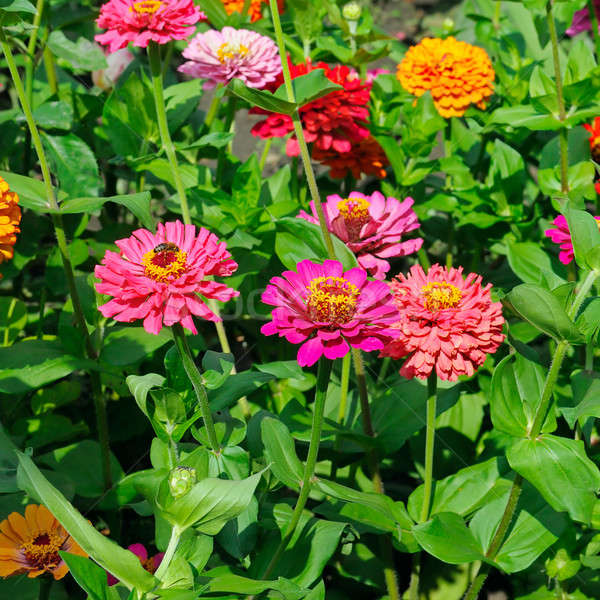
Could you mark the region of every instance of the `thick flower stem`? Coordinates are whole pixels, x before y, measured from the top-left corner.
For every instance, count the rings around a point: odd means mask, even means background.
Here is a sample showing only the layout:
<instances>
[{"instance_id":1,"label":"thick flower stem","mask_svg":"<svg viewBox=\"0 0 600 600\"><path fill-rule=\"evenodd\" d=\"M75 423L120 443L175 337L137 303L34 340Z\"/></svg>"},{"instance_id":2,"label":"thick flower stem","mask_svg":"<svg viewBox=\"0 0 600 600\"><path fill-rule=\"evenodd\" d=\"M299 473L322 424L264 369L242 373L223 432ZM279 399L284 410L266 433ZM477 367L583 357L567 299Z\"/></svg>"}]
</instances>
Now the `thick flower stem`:
<instances>
[{"instance_id":1,"label":"thick flower stem","mask_svg":"<svg viewBox=\"0 0 600 600\"><path fill-rule=\"evenodd\" d=\"M211 127L214 120L218 112L222 99L217 92L223 87L221 83L218 83L214 90L214 94L210 105L205 118L204 125L207 129L207 132L210 132Z\"/></svg>"},{"instance_id":2,"label":"thick flower stem","mask_svg":"<svg viewBox=\"0 0 600 600\"><path fill-rule=\"evenodd\" d=\"M169 131L163 92L163 79L162 68L159 45L152 41L148 45L148 54L152 78L155 106L159 131L163 147L170 165L172 176L174 181L180 204L184 223L191 224L191 218L185 190L181 177L175 149Z\"/></svg>"},{"instance_id":3,"label":"thick flower stem","mask_svg":"<svg viewBox=\"0 0 600 600\"><path fill-rule=\"evenodd\" d=\"M342 366L340 386L340 398L338 410L337 421L338 425L342 425L346 416L348 392L350 376L351 360L351 356L349 352L342 358ZM338 466L338 455L340 444L339 436L337 436L334 445L334 455L332 461L330 475L331 480L335 478Z\"/></svg>"},{"instance_id":4,"label":"thick flower stem","mask_svg":"<svg viewBox=\"0 0 600 600\"><path fill-rule=\"evenodd\" d=\"M309 449L304 469L303 479L300 485L300 493L290 520L278 546L261 578L266 579L270 576L288 545L295 531L309 496L317 460L322 428L325 403L333 362L323 357L319 360L318 367L315 400Z\"/></svg>"},{"instance_id":5,"label":"thick flower stem","mask_svg":"<svg viewBox=\"0 0 600 600\"><path fill-rule=\"evenodd\" d=\"M587 2L590 20L595 45L596 61L600 61L600 36L598 18L597 14L594 0L589 0Z\"/></svg>"},{"instance_id":6,"label":"thick flower stem","mask_svg":"<svg viewBox=\"0 0 600 600\"><path fill-rule=\"evenodd\" d=\"M177 348L187 375L195 391L198 402L207 432L212 451L218 458L221 450L218 441L208 399L207 393L202 381L202 376L197 367L186 340L183 328L178 322L171 327L175 343Z\"/></svg>"},{"instance_id":7,"label":"thick flower stem","mask_svg":"<svg viewBox=\"0 0 600 600\"><path fill-rule=\"evenodd\" d=\"M79 293L77 289L62 217L54 191L48 162L26 93L11 50L0 23L0 41L7 63L31 136L32 141L38 157L45 188L48 207L51 213L56 238L71 298L75 320L83 336L87 355L92 360L97 360L97 353L90 336L85 318ZM110 489L112 482L110 464L110 451L105 400L102 395L100 376L97 370L92 370L90 374L92 391L96 413L99 441L100 445L105 489Z\"/></svg>"},{"instance_id":8,"label":"thick flower stem","mask_svg":"<svg viewBox=\"0 0 600 600\"><path fill-rule=\"evenodd\" d=\"M51 587L54 580L50 575L42 575L39 580L39 587L38 600L48 600L50 596Z\"/></svg>"},{"instance_id":9,"label":"thick flower stem","mask_svg":"<svg viewBox=\"0 0 600 600\"><path fill-rule=\"evenodd\" d=\"M161 581L168 569L179 544L182 532L180 530L177 526L173 526L168 545L160 565L155 573L155 577Z\"/></svg>"},{"instance_id":10,"label":"thick flower stem","mask_svg":"<svg viewBox=\"0 0 600 600\"><path fill-rule=\"evenodd\" d=\"M292 115L295 134L299 145L308 185L318 218L328 255L332 259L336 258L332 239L328 229L322 206L321 200L302 127L299 113L296 109ZM288 62L278 8L276 0L269 0L271 13L282 65L282 68L287 98L289 102L295 103L295 96L293 88L291 75Z\"/></svg>"},{"instance_id":11,"label":"thick flower stem","mask_svg":"<svg viewBox=\"0 0 600 600\"><path fill-rule=\"evenodd\" d=\"M28 43L27 50L27 60L25 66L25 84L26 96L30 106L32 102L33 78L35 67L35 55L41 20L44 9L45 0L37 0L36 7L36 13L33 19L31 32Z\"/></svg>"},{"instance_id":12,"label":"thick flower stem","mask_svg":"<svg viewBox=\"0 0 600 600\"><path fill-rule=\"evenodd\" d=\"M433 466L435 435L435 426L437 395L437 374L433 370L428 379L428 392L427 405L426 428L425 465L424 491L420 517L420 521L423 522L429 518L433 485Z\"/></svg>"}]
</instances>

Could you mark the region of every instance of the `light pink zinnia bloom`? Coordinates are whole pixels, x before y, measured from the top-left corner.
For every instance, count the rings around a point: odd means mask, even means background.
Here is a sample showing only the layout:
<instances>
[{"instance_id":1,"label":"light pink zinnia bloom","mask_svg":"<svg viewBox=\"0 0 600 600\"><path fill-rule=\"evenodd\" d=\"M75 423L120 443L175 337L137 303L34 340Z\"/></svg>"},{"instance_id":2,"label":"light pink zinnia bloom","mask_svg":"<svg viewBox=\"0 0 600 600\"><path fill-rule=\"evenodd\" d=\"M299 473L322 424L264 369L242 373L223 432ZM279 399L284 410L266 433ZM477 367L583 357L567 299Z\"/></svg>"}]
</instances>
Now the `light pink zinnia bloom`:
<instances>
[{"instance_id":1,"label":"light pink zinnia bloom","mask_svg":"<svg viewBox=\"0 0 600 600\"><path fill-rule=\"evenodd\" d=\"M153 575L160 565L164 557L163 551L151 557L148 557L148 553L144 545L140 543L136 543L128 546L128 550L130 551L138 557L144 569ZM107 571L107 582L108 586L112 586L120 581Z\"/></svg>"},{"instance_id":2,"label":"light pink zinnia bloom","mask_svg":"<svg viewBox=\"0 0 600 600\"><path fill-rule=\"evenodd\" d=\"M565 265L570 263L574 258L574 251L569 227L566 219L563 215L559 215L553 220L553 224L557 227L545 231L545 235L551 238L552 242L560 245L559 260ZM594 218L598 221L600 227L600 217L596 216Z\"/></svg>"},{"instance_id":3,"label":"light pink zinnia bloom","mask_svg":"<svg viewBox=\"0 0 600 600\"><path fill-rule=\"evenodd\" d=\"M584 7L584 8L575 12L571 25L566 31L565 33L570 36L574 36L580 33L591 30L591 22L588 7ZM600 0L594 0L596 14L600 16Z\"/></svg>"},{"instance_id":4,"label":"light pink zinnia bloom","mask_svg":"<svg viewBox=\"0 0 600 600\"><path fill-rule=\"evenodd\" d=\"M390 74L392 72L388 69L382 68L376 68L374 69L369 69L367 70L366 79L365 79L367 83L371 83L380 75L386 74Z\"/></svg>"},{"instance_id":5,"label":"light pink zinnia bloom","mask_svg":"<svg viewBox=\"0 0 600 600\"><path fill-rule=\"evenodd\" d=\"M193 77L207 79L206 87L213 87L218 83L228 84L233 78L240 78L248 87L261 88L276 80L282 69L277 46L270 38L253 31L242 29L237 30L231 27L224 27L222 31L210 30L195 36L183 52L183 56L189 60L181 65L178 70Z\"/></svg>"},{"instance_id":6,"label":"light pink zinnia bloom","mask_svg":"<svg viewBox=\"0 0 600 600\"><path fill-rule=\"evenodd\" d=\"M239 266L231 257L224 242L219 243L217 236L202 227L197 234L195 226L176 221L158 225L156 235L145 229L134 230L132 236L115 242L122 252L107 251L100 265L95 266L95 275L102 281L95 286L99 293L114 297L99 308L103 315L122 322L131 322L143 318L143 326L149 333L158 334L164 325L169 326L178 323L193 333L197 333L192 314L211 321L221 321L202 300L201 296L226 302L240 293L221 283L205 279L209 276L230 276Z\"/></svg>"},{"instance_id":7,"label":"light pink zinnia bloom","mask_svg":"<svg viewBox=\"0 0 600 600\"><path fill-rule=\"evenodd\" d=\"M108 65L106 69L98 70L92 72L92 80L95 85L105 91L110 91L126 68L135 58L133 54L126 48L122 48L114 52L110 52L105 48L105 54Z\"/></svg>"},{"instance_id":8,"label":"light pink zinnia bloom","mask_svg":"<svg viewBox=\"0 0 600 600\"><path fill-rule=\"evenodd\" d=\"M463 279L462 268L448 270L435 263L426 274L419 265L412 266L407 277L401 274L391 284L395 302L401 317L394 326L399 335L383 349L381 355L399 359L408 356L399 373L408 378L426 378L435 370L439 379L454 381L461 375L471 376L485 360L487 354L495 352L504 339L502 329L504 321L500 302L492 302L490 293L491 283L482 289L480 276L473 272Z\"/></svg>"},{"instance_id":9,"label":"light pink zinnia bloom","mask_svg":"<svg viewBox=\"0 0 600 600\"><path fill-rule=\"evenodd\" d=\"M100 14L96 22L99 28L108 30L104 33L95 36L95 40L102 44L109 46L110 53L123 48L130 42L135 46L146 47L151 40L159 44L165 44L172 40L178 40L185 39L195 31L193 27L200 19L205 19L205 15L194 4L193 0L110 0L100 8Z\"/></svg>"},{"instance_id":10,"label":"light pink zinnia bloom","mask_svg":"<svg viewBox=\"0 0 600 600\"><path fill-rule=\"evenodd\" d=\"M368 351L381 350L395 333L389 326L399 318L388 284L377 281L367 281L367 272L357 267L344 272L342 264L334 260L326 260L322 265L305 260L297 264L297 271L284 271L281 277L273 277L262 296L262 302L276 307L272 312L272 320L260 329L265 336L277 334L293 344L302 344L298 350L297 359L300 366L312 366L322 355L332 360L346 355L352 347Z\"/></svg>"},{"instance_id":11,"label":"light pink zinnia bloom","mask_svg":"<svg viewBox=\"0 0 600 600\"><path fill-rule=\"evenodd\" d=\"M402 236L420 226L418 219L412 208L414 200L408 196L402 203L392 196L387 198L378 191L369 196L356 192L352 192L346 200L337 195L328 196L327 202L323 204L323 210L329 231L342 240L357 257L359 265L365 269L376 279L384 279L390 268L387 258L412 254L420 249L424 239L418 238L401 241ZM319 224L313 201L311 202L312 216L301 210L298 216L314 224Z\"/></svg>"}]
</instances>

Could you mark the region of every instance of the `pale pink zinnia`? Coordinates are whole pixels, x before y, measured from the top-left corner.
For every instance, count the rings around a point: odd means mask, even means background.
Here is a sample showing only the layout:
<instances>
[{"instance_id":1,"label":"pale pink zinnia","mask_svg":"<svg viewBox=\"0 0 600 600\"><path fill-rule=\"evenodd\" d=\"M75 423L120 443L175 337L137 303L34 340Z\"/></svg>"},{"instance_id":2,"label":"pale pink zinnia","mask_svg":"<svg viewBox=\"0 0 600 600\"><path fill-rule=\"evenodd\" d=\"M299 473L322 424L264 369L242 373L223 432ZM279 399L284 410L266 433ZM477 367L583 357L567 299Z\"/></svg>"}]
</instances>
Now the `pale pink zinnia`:
<instances>
[{"instance_id":1,"label":"pale pink zinnia","mask_svg":"<svg viewBox=\"0 0 600 600\"><path fill-rule=\"evenodd\" d=\"M231 27L225 27L220 31L212 30L196 35L182 53L189 60L181 65L178 70L193 77L207 79L206 87L213 87L218 83L227 84L234 78L240 78L248 87L261 88L276 80L282 69L277 46L270 38L253 31L242 29L237 30Z\"/></svg>"},{"instance_id":2,"label":"pale pink zinnia","mask_svg":"<svg viewBox=\"0 0 600 600\"><path fill-rule=\"evenodd\" d=\"M172 40L178 40L185 39L194 32L193 25L206 16L194 4L193 0L110 0L100 8L100 14L96 22L99 28L108 30L106 32L95 36L95 40L104 45L108 45L111 53L126 46L131 42L135 46L146 47L151 40L159 44L165 44Z\"/></svg>"},{"instance_id":3,"label":"pale pink zinnia","mask_svg":"<svg viewBox=\"0 0 600 600\"><path fill-rule=\"evenodd\" d=\"M389 326L399 318L388 284L378 281L367 281L367 272L357 267L344 272L342 264L334 260L325 260L322 265L305 260L297 264L297 271L284 271L281 277L273 277L262 296L262 302L276 307L272 312L272 321L262 326L261 332L266 335L277 334L293 344L301 344L296 357L300 366L311 366L322 356L332 360L346 355L352 347L368 351L381 350L395 333Z\"/></svg>"},{"instance_id":4,"label":"pale pink zinnia","mask_svg":"<svg viewBox=\"0 0 600 600\"><path fill-rule=\"evenodd\" d=\"M553 224L557 227L545 231L545 235L551 238L552 242L560 245L559 260L565 265L570 263L574 258L574 253L570 230L566 219L563 215L559 215L553 220ZM594 217L598 222L600 228L600 217L596 216Z\"/></svg>"},{"instance_id":5,"label":"pale pink zinnia","mask_svg":"<svg viewBox=\"0 0 600 600\"><path fill-rule=\"evenodd\" d=\"M504 323L500 302L492 302L490 293L491 283L482 289L480 276L473 272L463 279L462 268L448 270L435 263L426 274L419 265L412 266L407 277L401 274L391 284L394 298L401 317L394 326L399 335L385 347L381 354L396 359L407 357L399 373L408 378L426 378L435 370L439 379L454 381L461 375L471 376L485 360L487 354L494 353L505 338L501 331Z\"/></svg>"},{"instance_id":6,"label":"pale pink zinnia","mask_svg":"<svg viewBox=\"0 0 600 600\"><path fill-rule=\"evenodd\" d=\"M227 301L238 295L238 291L206 278L214 276L230 276L239 266L231 257L224 242L219 242L217 236L202 227L197 234L195 226L176 221L158 225L156 235L145 229L134 230L132 236L115 242L122 252L107 251L100 265L95 266L95 275L102 281L95 286L99 293L114 297L99 308L103 315L122 322L131 322L143 318L143 326L149 333L158 334L163 325L168 326L178 323L195 334L197 333L192 314L211 321L220 321L219 317L212 312L201 298L206 298Z\"/></svg>"},{"instance_id":7,"label":"pale pink zinnia","mask_svg":"<svg viewBox=\"0 0 600 600\"><path fill-rule=\"evenodd\" d=\"M148 556L148 553L144 545L140 543L136 543L128 546L128 550L137 556L145 570L152 574L154 574L160 565L164 557L164 553L160 552L151 557ZM107 572L107 582L108 586L112 586L120 581L111 574Z\"/></svg>"},{"instance_id":8,"label":"pale pink zinnia","mask_svg":"<svg viewBox=\"0 0 600 600\"><path fill-rule=\"evenodd\" d=\"M385 197L379 192L375 192L370 196L353 191L345 200L338 195L328 196L327 202L323 204L323 210L329 231L342 240L357 257L359 265L365 269L376 279L384 279L390 268L387 258L412 254L421 248L424 239L417 238L401 241L402 237L420 226L416 215L412 209L413 199L408 197L402 202L392 197ZM313 203L311 202L312 216L301 210L298 216L318 225L317 214Z\"/></svg>"}]
</instances>

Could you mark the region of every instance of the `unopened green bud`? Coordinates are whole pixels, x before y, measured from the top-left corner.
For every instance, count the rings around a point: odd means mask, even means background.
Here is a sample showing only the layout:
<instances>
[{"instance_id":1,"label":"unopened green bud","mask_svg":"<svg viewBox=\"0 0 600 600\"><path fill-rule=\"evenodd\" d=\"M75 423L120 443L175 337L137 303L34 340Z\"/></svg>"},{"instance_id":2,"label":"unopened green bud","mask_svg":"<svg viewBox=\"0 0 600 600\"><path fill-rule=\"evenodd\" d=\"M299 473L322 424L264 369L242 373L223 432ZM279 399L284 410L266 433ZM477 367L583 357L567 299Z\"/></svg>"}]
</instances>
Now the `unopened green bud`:
<instances>
[{"instance_id":1,"label":"unopened green bud","mask_svg":"<svg viewBox=\"0 0 600 600\"><path fill-rule=\"evenodd\" d=\"M194 468L182 466L178 466L172 470L169 476L169 486L171 494L175 499L183 496L188 493L196 482L196 471Z\"/></svg>"},{"instance_id":2,"label":"unopened green bud","mask_svg":"<svg viewBox=\"0 0 600 600\"><path fill-rule=\"evenodd\" d=\"M443 21L442 26L444 31L448 33L452 32L454 30L455 24L454 20L448 17Z\"/></svg>"},{"instance_id":3,"label":"unopened green bud","mask_svg":"<svg viewBox=\"0 0 600 600\"><path fill-rule=\"evenodd\" d=\"M350 2L345 4L342 10L342 14L344 18L349 21L358 21L362 13L362 9L360 5L356 2Z\"/></svg>"}]
</instances>

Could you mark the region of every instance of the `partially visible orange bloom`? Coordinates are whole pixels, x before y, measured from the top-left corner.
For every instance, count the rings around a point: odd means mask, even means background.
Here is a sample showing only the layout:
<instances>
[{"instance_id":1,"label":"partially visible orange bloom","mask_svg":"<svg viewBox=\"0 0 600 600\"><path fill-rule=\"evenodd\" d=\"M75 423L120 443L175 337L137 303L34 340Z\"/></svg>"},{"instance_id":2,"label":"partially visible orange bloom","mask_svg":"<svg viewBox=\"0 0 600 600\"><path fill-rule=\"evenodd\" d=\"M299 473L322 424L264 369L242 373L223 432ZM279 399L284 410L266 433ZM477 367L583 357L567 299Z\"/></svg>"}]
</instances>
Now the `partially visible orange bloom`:
<instances>
[{"instance_id":1,"label":"partially visible orange bloom","mask_svg":"<svg viewBox=\"0 0 600 600\"><path fill-rule=\"evenodd\" d=\"M363 173L367 175L372 175L383 179L386 174L385 167L389 165L386 154L374 137L371 136L352 145L350 152L340 153L332 149L323 150L314 145L311 158L331 168L329 174L332 179L343 179L350 172L355 179L359 179Z\"/></svg>"},{"instance_id":2,"label":"partially visible orange bloom","mask_svg":"<svg viewBox=\"0 0 600 600\"><path fill-rule=\"evenodd\" d=\"M61 579L69 570L67 565L60 556L58 552L63 551L85 557L88 556L73 539L45 506L31 504L26 507L24 518L20 513L14 512L9 515L7 519L0 523L0 576L5 577L26 573L30 579L46 573L52 574L55 580Z\"/></svg>"},{"instance_id":3,"label":"partially visible orange bloom","mask_svg":"<svg viewBox=\"0 0 600 600\"><path fill-rule=\"evenodd\" d=\"M248 10L248 14L251 18L251 22L254 22L262 18L262 8L264 3L268 4L269 0L250 0L250 4ZM245 2L244 0L222 0L226 13L230 15L234 12L242 13ZM277 4L280 12L282 12L284 0L278 0Z\"/></svg>"},{"instance_id":4,"label":"partially visible orange bloom","mask_svg":"<svg viewBox=\"0 0 600 600\"><path fill-rule=\"evenodd\" d=\"M591 134L589 140L590 145L590 149L592 157L595 162L600 162L600 117L595 117L593 125L585 124L582 126Z\"/></svg>"},{"instance_id":5,"label":"partially visible orange bloom","mask_svg":"<svg viewBox=\"0 0 600 600\"><path fill-rule=\"evenodd\" d=\"M5 261L12 259L14 254L13 247L16 241L16 234L20 232L21 211L18 205L18 197L16 193L10 191L9 187L4 179L0 176L0 264Z\"/></svg>"},{"instance_id":6,"label":"partially visible orange bloom","mask_svg":"<svg viewBox=\"0 0 600 600\"><path fill-rule=\"evenodd\" d=\"M481 109L485 108L487 99L492 95L495 73L488 55L482 48L449 37L445 39L433 38L425 38L418 44L410 48L397 68L397 78L405 89L418 97L430 91L439 114L443 117L462 116L471 103Z\"/></svg>"}]
</instances>

